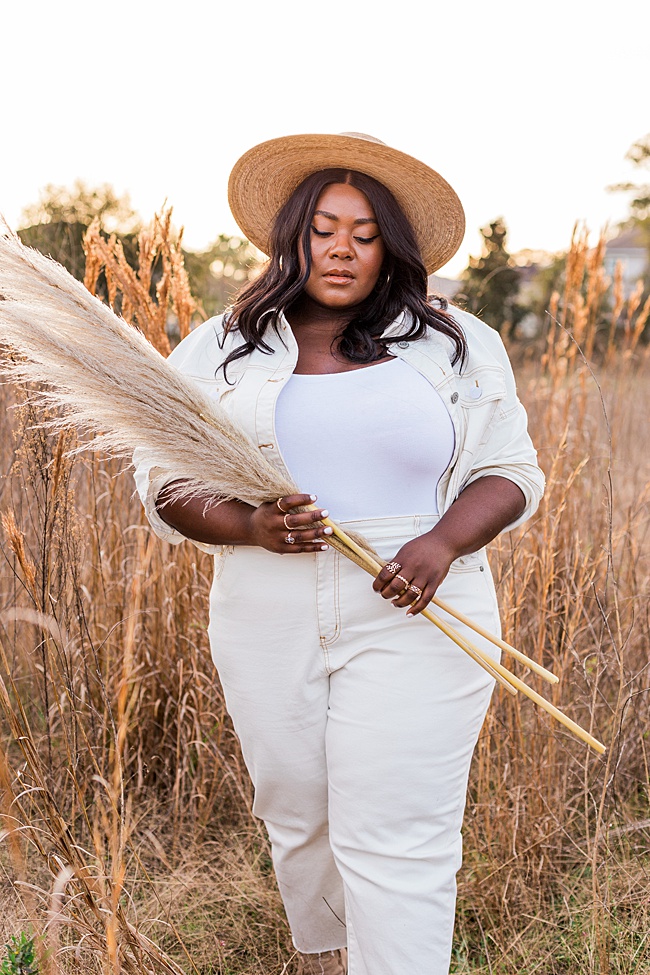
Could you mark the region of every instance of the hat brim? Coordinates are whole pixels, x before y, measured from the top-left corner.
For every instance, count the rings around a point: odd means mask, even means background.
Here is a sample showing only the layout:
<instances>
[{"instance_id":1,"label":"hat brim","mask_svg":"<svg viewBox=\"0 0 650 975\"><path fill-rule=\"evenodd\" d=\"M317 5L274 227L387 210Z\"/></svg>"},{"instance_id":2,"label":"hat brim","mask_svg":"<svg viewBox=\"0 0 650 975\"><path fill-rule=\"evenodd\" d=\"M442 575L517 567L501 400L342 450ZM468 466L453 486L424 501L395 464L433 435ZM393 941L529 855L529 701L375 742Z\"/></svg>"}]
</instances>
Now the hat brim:
<instances>
[{"instance_id":1,"label":"hat brim","mask_svg":"<svg viewBox=\"0 0 650 975\"><path fill-rule=\"evenodd\" d=\"M354 136L306 134L278 138L264 142L248 150L235 164L229 179L228 194L231 211L243 233L262 253L269 254L269 236L276 214L300 183L313 172L329 168L341 168L359 171L374 177L391 191L414 229L427 272L431 274L447 263L460 247L465 231L464 211L456 193L441 175L417 159L381 143Z\"/></svg>"}]
</instances>

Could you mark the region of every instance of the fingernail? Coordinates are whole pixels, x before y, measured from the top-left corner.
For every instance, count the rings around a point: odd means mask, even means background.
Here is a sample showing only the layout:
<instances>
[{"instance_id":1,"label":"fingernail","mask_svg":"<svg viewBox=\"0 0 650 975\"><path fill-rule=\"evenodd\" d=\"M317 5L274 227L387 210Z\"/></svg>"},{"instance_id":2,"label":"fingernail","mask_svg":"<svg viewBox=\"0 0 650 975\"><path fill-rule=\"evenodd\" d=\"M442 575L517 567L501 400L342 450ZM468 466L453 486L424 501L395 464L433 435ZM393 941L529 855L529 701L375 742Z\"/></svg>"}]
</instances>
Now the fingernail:
<instances>
[{"instance_id":1,"label":"fingernail","mask_svg":"<svg viewBox=\"0 0 650 975\"><path fill-rule=\"evenodd\" d=\"M413 618L415 614L411 612L407 612L406 614L406 618Z\"/></svg>"},{"instance_id":2,"label":"fingernail","mask_svg":"<svg viewBox=\"0 0 650 975\"><path fill-rule=\"evenodd\" d=\"M317 496L315 495L310 495L310 498L312 502L316 501L317 500Z\"/></svg>"},{"instance_id":3,"label":"fingernail","mask_svg":"<svg viewBox=\"0 0 650 975\"><path fill-rule=\"evenodd\" d=\"M329 548L329 546L327 545L322 545L321 547L321 551L327 551Z\"/></svg>"},{"instance_id":4,"label":"fingernail","mask_svg":"<svg viewBox=\"0 0 650 975\"><path fill-rule=\"evenodd\" d=\"M327 535L333 534L333 529L330 527L326 527L324 530L324 534L329 534Z\"/></svg>"},{"instance_id":5,"label":"fingernail","mask_svg":"<svg viewBox=\"0 0 650 975\"><path fill-rule=\"evenodd\" d=\"M329 511L327 509L323 509L322 511L321 509L321 517L326 517L329 515Z\"/></svg>"}]
</instances>

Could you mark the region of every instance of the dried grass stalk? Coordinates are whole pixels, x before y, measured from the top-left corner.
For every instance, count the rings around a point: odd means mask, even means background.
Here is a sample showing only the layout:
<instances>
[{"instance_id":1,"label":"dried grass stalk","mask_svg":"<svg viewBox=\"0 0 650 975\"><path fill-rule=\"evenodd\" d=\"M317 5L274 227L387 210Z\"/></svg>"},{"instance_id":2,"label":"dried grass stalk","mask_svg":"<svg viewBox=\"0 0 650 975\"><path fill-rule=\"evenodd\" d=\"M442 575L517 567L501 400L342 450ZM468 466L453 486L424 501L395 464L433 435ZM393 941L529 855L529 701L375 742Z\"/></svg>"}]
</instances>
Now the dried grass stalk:
<instances>
[{"instance_id":1,"label":"dried grass stalk","mask_svg":"<svg viewBox=\"0 0 650 975\"><path fill-rule=\"evenodd\" d=\"M151 226L141 229L138 238L138 270L134 270L127 261L122 244L114 234L108 240L101 234L99 220L93 221L84 238L86 261L85 287L95 295L101 271L105 275L110 305L114 307L116 299L121 295L121 311L123 318L136 324L150 342L166 357L171 349L166 330L168 304L177 317L179 335L182 340L189 333L192 319L200 306L192 296L184 263L182 247L182 230L175 235L171 226L172 209L168 207L154 216ZM152 286L156 267L159 273L152 298Z\"/></svg>"},{"instance_id":2,"label":"dried grass stalk","mask_svg":"<svg viewBox=\"0 0 650 975\"><path fill-rule=\"evenodd\" d=\"M30 384L30 397L45 406L61 408L61 415L47 422L56 428L74 427L95 438L75 448L101 450L113 456L130 457L137 448L144 463L150 463L184 482L183 491L209 500L217 496L240 499L255 505L297 491L297 487L266 461L258 449L217 404L175 368L137 330L115 314L54 261L27 247L7 228L2 228L0 241L0 341L13 351L1 361L0 369L9 379Z\"/></svg>"}]
</instances>

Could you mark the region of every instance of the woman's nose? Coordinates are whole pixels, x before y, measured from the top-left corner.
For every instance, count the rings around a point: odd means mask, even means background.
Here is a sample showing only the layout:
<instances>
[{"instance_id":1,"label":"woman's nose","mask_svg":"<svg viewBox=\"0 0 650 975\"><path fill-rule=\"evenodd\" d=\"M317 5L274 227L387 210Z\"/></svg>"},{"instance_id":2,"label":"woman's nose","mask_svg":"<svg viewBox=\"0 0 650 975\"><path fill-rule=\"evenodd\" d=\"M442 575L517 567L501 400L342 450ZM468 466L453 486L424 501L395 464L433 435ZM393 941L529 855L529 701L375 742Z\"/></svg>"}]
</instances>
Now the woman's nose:
<instances>
[{"instance_id":1,"label":"woman's nose","mask_svg":"<svg viewBox=\"0 0 650 975\"><path fill-rule=\"evenodd\" d=\"M330 249L330 256L339 258L340 259L347 259L351 258L353 254L351 241L349 235L341 232L336 234L332 239Z\"/></svg>"}]
</instances>

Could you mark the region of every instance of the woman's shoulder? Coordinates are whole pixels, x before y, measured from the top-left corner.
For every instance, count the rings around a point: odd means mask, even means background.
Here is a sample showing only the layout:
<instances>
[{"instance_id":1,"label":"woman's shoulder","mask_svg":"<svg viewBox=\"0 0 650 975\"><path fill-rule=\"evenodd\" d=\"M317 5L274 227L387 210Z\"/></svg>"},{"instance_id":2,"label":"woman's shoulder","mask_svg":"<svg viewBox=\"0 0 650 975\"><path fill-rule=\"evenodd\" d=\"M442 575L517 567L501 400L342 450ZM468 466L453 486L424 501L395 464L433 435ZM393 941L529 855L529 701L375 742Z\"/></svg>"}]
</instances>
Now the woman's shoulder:
<instances>
[{"instance_id":1,"label":"woman's shoulder","mask_svg":"<svg viewBox=\"0 0 650 975\"><path fill-rule=\"evenodd\" d=\"M194 328L172 351L168 361L181 371L198 378L214 377L214 372L223 362L229 353L238 343L234 334L225 330L225 321L226 315L222 314L211 318Z\"/></svg>"},{"instance_id":2,"label":"woman's shoulder","mask_svg":"<svg viewBox=\"0 0 650 975\"><path fill-rule=\"evenodd\" d=\"M495 359L500 363L508 362L508 356L501 337L496 329L474 315L456 306L449 303L447 311L461 328L466 338L468 349L468 360Z\"/></svg>"},{"instance_id":3,"label":"woman's shoulder","mask_svg":"<svg viewBox=\"0 0 650 975\"><path fill-rule=\"evenodd\" d=\"M492 326L478 317L455 305L448 303L447 312L461 327L465 333L468 341L476 341L497 346L502 344L498 331Z\"/></svg>"}]
</instances>

